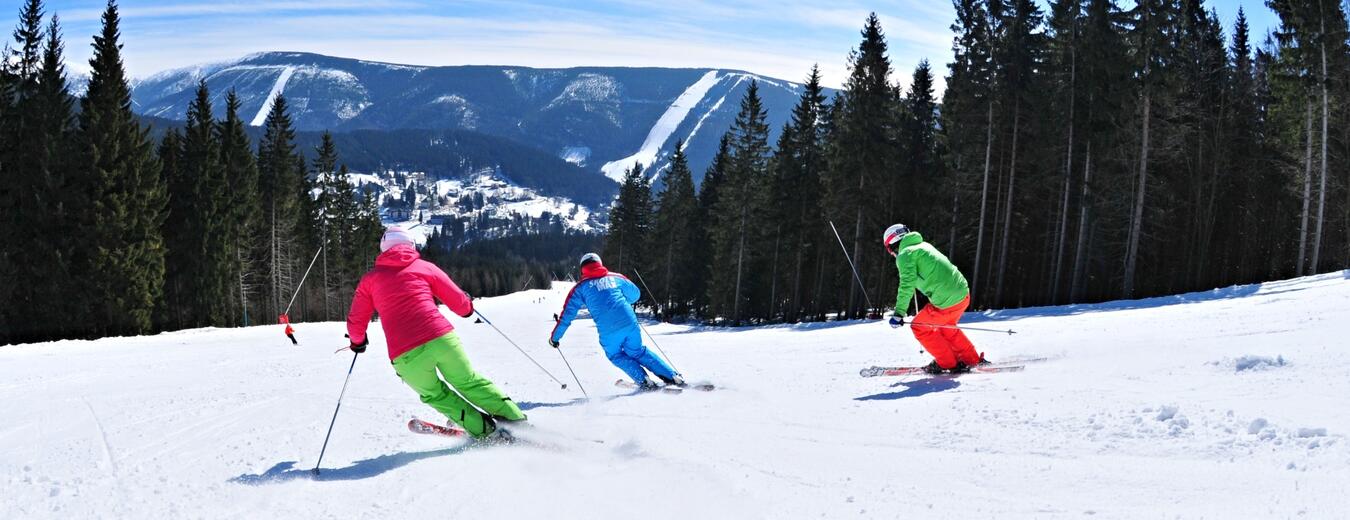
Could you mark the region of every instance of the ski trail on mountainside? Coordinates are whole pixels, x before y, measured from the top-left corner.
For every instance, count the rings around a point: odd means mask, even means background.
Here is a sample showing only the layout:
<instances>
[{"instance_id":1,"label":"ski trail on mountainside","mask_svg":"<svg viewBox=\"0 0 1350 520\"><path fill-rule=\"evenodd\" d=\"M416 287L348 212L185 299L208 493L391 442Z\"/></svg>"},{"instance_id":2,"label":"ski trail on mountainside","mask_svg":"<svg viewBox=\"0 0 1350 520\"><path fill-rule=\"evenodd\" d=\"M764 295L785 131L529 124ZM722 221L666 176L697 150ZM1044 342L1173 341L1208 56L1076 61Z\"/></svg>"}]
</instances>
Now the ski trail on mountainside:
<instances>
[{"instance_id":1,"label":"ski trail on mountainside","mask_svg":"<svg viewBox=\"0 0 1350 520\"><path fill-rule=\"evenodd\" d=\"M252 126L261 126L265 121L267 116L270 111L275 100L283 91L285 86L297 68L293 66L288 66L283 69L262 105L250 124Z\"/></svg>"},{"instance_id":2,"label":"ski trail on mountainside","mask_svg":"<svg viewBox=\"0 0 1350 520\"><path fill-rule=\"evenodd\" d=\"M621 183L626 169L636 162L641 163L644 168L654 163L661 147L694 107L706 96L708 92L718 81L718 70L708 72L684 91L667 109L650 130L639 150L628 157L607 163L601 167L603 174Z\"/></svg>"}]
</instances>

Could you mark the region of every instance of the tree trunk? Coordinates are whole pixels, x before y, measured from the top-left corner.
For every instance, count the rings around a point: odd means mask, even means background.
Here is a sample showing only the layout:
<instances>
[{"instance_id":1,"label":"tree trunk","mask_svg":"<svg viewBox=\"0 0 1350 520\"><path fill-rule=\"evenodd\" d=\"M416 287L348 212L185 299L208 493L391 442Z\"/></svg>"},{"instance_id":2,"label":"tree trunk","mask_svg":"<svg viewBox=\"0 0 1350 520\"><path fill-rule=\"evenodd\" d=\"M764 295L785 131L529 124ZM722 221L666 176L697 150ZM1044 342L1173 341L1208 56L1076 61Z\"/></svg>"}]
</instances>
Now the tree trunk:
<instances>
[{"instance_id":1,"label":"tree trunk","mask_svg":"<svg viewBox=\"0 0 1350 520\"><path fill-rule=\"evenodd\" d=\"M1016 174L1017 154L1017 146L1019 134L1020 114L1020 99L1015 102L1013 127L1012 146L1009 171L1009 179L1004 208L1004 226L1001 241L997 272L997 282L995 294L995 300L998 304L1002 304L1008 248L1010 237L1011 222Z\"/></svg>"},{"instance_id":2,"label":"tree trunk","mask_svg":"<svg viewBox=\"0 0 1350 520\"><path fill-rule=\"evenodd\" d=\"M1080 212L1075 249L1074 271L1071 280L1070 295L1069 302L1076 302L1081 300L1087 259L1087 237L1089 220L1091 208L1090 197L1090 186L1092 159L1091 160L1092 142L1089 138L1086 144L1085 151L1085 165L1080 198Z\"/></svg>"},{"instance_id":3,"label":"tree trunk","mask_svg":"<svg viewBox=\"0 0 1350 520\"><path fill-rule=\"evenodd\" d=\"M993 102L991 97L988 108L987 117L986 151L984 165L979 218L977 230L977 239L974 266L972 273L971 292L978 294L979 282L982 259L984 233L986 214L990 166L992 152Z\"/></svg>"},{"instance_id":4,"label":"tree trunk","mask_svg":"<svg viewBox=\"0 0 1350 520\"><path fill-rule=\"evenodd\" d=\"M1058 304L1063 267L1063 258L1067 234L1068 213L1072 179L1072 163L1074 147L1075 114L1076 102L1076 46L1071 51L1071 66L1068 129L1064 183L1060 214L1060 220L1056 236L1055 254L1053 263L1050 298L1049 304L1053 305Z\"/></svg>"},{"instance_id":5,"label":"tree trunk","mask_svg":"<svg viewBox=\"0 0 1350 520\"><path fill-rule=\"evenodd\" d=\"M1296 268L1296 276L1303 276L1305 272L1307 246L1308 224L1311 195L1312 157L1312 121L1313 107L1310 99L1305 111L1306 131L1305 169L1299 241L1299 250Z\"/></svg>"},{"instance_id":6,"label":"tree trunk","mask_svg":"<svg viewBox=\"0 0 1350 520\"><path fill-rule=\"evenodd\" d=\"M1143 113L1141 133L1141 150L1136 194L1130 227L1125 262L1125 269L1122 296L1130 299L1134 295L1135 277L1139 243L1141 238L1143 214L1146 196L1149 144L1149 132L1151 109L1151 95L1146 91L1143 97Z\"/></svg>"},{"instance_id":7,"label":"tree trunk","mask_svg":"<svg viewBox=\"0 0 1350 520\"><path fill-rule=\"evenodd\" d=\"M739 310L741 299L741 288L745 237L746 217L747 210L744 204L742 204L741 219L739 234L739 241L737 251L736 281L735 286L733 306L733 321L736 325L740 325L740 317Z\"/></svg>"},{"instance_id":8,"label":"tree trunk","mask_svg":"<svg viewBox=\"0 0 1350 520\"><path fill-rule=\"evenodd\" d=\"M863 221L863 208L862 210L861 202L856 214L854 244L852 256L855 262L860 262L861 258L860 254L861 250L862 225ZM855 303L856 299L854 284L850 284L849 307L849 316L857 316L856 311L859 304ZM862 191L863 185L862 178L860 175L859 193L863 193ZM862 285L862 281L860 279L857 284ZM856 264L852 267L856 270ZM861 276L861 271L858 275Z\"/></svg>"},{"instance_id":9,"label":"tree trunk","mask_svg":"<svg viewBox=\"0 0 1350 520\"><path fill-rule=\"evenodd\" d=\"M766 318L771 321L774 319L775 309L777 307L776 294L778 278L777 277L778 268L779 250L781 239L781 230L782 226L780 222L776 228L775 237L774 253L771 270L771 289L768 314Z\"/></svg>"},{"instance_id":10,"label":"tree trunk","mask_svg":"<svg viewBox=\"0 0 1350 520\"><path fill-rule=\"evenodd\" d=\"M1329 110L1326 44L1324 40L1321 45L1321 63L1322 75L1321 79L1322 101L1321 159L1321 170L1320 174L1317 217L1313 240L1310 273L1317 274L1319 270L1320 249L1324 217L1328 168L1328 130ZM1325 14L1323 12L1321 26L1321 39L1325 40Z\"/></svg>"}]
</instances>

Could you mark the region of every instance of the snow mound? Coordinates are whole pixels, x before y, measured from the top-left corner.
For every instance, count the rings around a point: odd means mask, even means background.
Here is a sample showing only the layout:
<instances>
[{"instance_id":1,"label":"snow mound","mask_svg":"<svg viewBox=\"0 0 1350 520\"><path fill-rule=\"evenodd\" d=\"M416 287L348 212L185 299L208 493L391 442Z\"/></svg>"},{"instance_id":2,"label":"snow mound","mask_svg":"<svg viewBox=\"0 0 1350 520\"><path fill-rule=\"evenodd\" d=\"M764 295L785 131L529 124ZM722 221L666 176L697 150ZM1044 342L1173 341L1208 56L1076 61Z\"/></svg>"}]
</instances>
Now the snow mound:
<instances>
[{"instance_id":1,"label":"snow mound","mask_svg":"<svg viewBox=\"0 0 1350 520\"><path fill-rule=\"evenodd\" d=\"M1226 359L1210 362L1210 365L1230 368L1237 372L1247 372L1262 371L1285 367L1288 363L1281 354L1275 357L1252 355L1244 355L1236 358Z\"/></svg>"}]
</instances>

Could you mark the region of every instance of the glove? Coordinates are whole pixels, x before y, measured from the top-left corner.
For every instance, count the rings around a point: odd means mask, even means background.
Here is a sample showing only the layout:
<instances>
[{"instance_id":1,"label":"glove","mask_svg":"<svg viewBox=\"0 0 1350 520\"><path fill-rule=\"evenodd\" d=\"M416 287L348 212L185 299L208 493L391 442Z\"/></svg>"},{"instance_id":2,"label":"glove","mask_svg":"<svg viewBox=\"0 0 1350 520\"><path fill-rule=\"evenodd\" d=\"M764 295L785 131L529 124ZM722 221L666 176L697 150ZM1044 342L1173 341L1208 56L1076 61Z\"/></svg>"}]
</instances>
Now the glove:
<instances>
[{"instance_id":1,"label":"glove","mask_svg":"<svg viewBox=\"0 0 1350 520\"><path fill-rule=\"evenodd\" d=\"M904 317L899 315L894 315L890 318L889 323L892 328L899 328L905 325Z\"/></svg>"},{"instance_id":2,"label":"glove","mask_svg":"<svg viewBox=\"0 0 1350 520\"><path fill-rule=\"evenodd\" d=\"M560 342L556 340L550 339L549 341L549 345L556 349L560 348Z\"/></svg>"},{"instance_id":3,"label":"glove","mask_svg":"<svg viewBox=\"0 0 1350 520\"><path fill-rule=\"evenodd\" d=\"M349 348L356 354L364 353L369 343L369 339L368 337L360 343L352 343Z\"/></svg>"}]
</instances>

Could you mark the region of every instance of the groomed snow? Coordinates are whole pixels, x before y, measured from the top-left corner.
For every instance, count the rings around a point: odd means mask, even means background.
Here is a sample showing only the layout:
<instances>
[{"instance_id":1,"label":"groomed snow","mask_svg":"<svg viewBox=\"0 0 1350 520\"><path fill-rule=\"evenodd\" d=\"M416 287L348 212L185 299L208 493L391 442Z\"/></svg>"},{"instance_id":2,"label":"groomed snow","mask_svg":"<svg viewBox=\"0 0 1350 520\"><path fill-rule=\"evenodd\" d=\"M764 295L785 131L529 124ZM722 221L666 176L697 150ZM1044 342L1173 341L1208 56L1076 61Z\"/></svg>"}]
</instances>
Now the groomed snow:
<instances>
[{"instance_id":1,"label":"groomed snow","mask_svg":"<svg viewBox=\"0 0 1350 520\"><path fill-rule=\"evenodd\" d=\"M284 91L284 87L296 70L296 66L285 66L281 71L276 81L273 85L259 110L251 122L251 126L260 126L264 124L275 100Z\"/></svg>"},{"instance_id":2,"label":"groomed snow","mask_svg":"<svg viewBox=\"0 0 1350 520\"><path fill-rule=\"evenodd\" d=\"M675 365L693 381L715 381L718 391L630 395L611 384L620 374L601 354L591 322L579 321L564 339L563 350L592 399L584 403L574 383L563 391L486 325L453 317L475 367L515 398L538 428L566 435L532 434L547 446L465 448L460 442L406 432L408 417L438 417L398 380L388 363L378 325L373 325L372 349L358 359L318 479L310 475L352 356L332 351L344 345L341 323L297 324L300 347L292 347L278 326L192 330L151 336L0 347L0 518L471 518L623 519L802 518L1344 518L1349 499L1350 363L1345 340L1350 309L1350 271L1157 299L970 315L970 326L1016 330L1018 334L971 333L991 359L1049 356L1023 372L943 378L859 378L857 370L872 365L909 365L927 362L909 332L875 321L727 329L647 324ZM556 353L543 343L569 286L477 300L476 307L558 377L571 379Z\"/></svg>"},{"instance_id":3,"label":"groomed snow","mask_svg":"<svg viewBox=\"0 0 1350 520\"><path fill-rule=\"evenodd\" d=\"M706 96L708 92L718 81L718 71L714 70L708 72L686 89L667 109L649 131L640 149L628 157L604 164L601 169L605 175L621 183L626 170L632 167L634 163L641 163L644 168L651 166L655 161L661 148L675 130L693 108Z\"/></svg>"}]
</instances>

